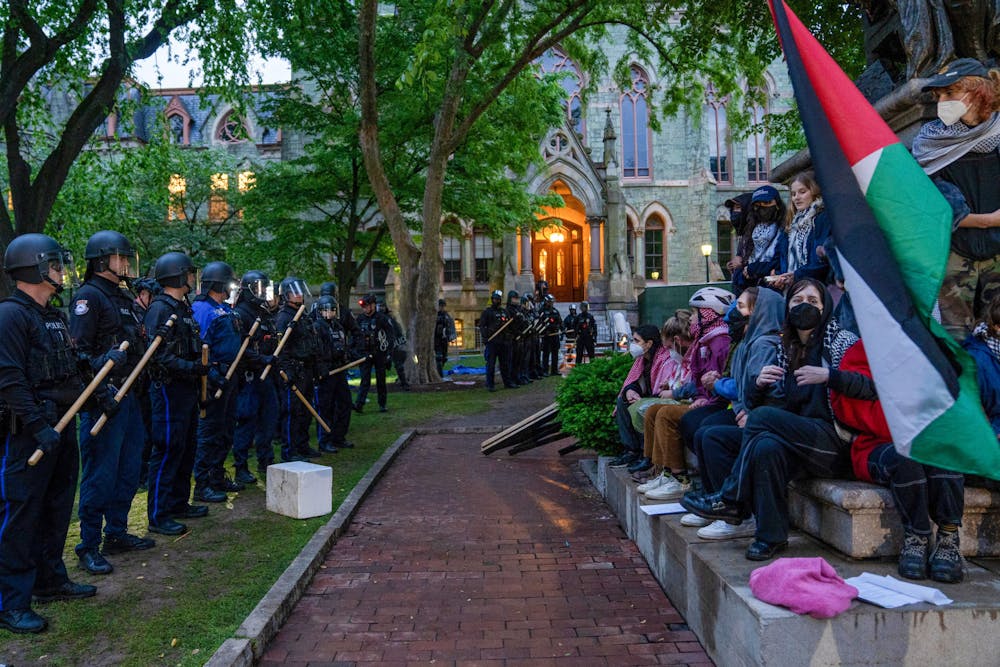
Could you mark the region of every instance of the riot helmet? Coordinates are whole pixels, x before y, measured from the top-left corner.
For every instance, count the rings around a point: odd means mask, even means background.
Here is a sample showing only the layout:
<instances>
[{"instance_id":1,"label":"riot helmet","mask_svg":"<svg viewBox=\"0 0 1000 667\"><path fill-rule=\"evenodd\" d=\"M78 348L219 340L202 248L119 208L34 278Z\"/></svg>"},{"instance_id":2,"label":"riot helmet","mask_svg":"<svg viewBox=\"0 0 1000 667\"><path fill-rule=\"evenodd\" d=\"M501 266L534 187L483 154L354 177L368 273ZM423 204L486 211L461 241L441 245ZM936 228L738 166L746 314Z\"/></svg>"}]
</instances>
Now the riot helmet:
<instances>
[{"instance_id":1,"label":"riot helmet","mask_svg":"<svg viewBox=\"0 0 1000 667\"><path fill-rule=\"evenodd\" d=\"M152 278L146 277L134 280L132 284L132 288L134 292L139 293L146 291L150 293L153 296L160 294L162 290L157 281Z\"/></svg>"},{"instance_id":2,"label":"riot helmet","mask_svg":"<svg viewBox=\"0 0 1000 667\"><path fill-rule=\"evenodd\" d=\"M126 236L118 232L110 230L103 230L95 233L90 237L85 247L84 257L87 261L87 279L94 273L109 271L115 275L120 281L134 278L133 267L137 269L139 264L138 254ZM112 257L118 257L117 266L112 268Z\"/></svg>"},{"instance_id":3,"label":"riot helmet","mask_svg":"<svg viewBox=\"0 0 1000 667\"><path fill-rule=\"evenodd\" d=\"M15 237L7 247L4 257L4 269L14 280L34 284L48 283L55 288L56 293L62 292L65 287L70 286L75 275L75 269L71 253L63 248L54 238L43 234L29 233ZM51 270L55 270L61 274L60 283L53 280L49 274Z\"/></svg>"},{"instance_id":4,"label":"riot helmet","mask_svg":"<svg viewBox=\"0 0 1000 667\"><path fill-rule=\"evenodd\" d=\"M491 304L499 306L502 300L503 294L501 290L497 289L491 293Z\"/></svg>"},{"instance_id":5,"label":"riot helmet","mask_svg":"<svg viewBox=\"0 0 1000 667\"><path fill-rule=\"evenodd\" d=\"M536 291L542 298L548 294L549 286L548 281L543 279L536 282Z\"/></svg>"},{"instance_id":6,"label":"riot helmet","mask_svg":"<svg viewBox=\"0 0 1000 667\"><path fill-rule=\"evenodd\" d=\"M444 309L446 305L446 300L442 298L438 300L437 305L439 309Z\"/></svg>"},{"instance_id":7,"label":"riot helmet","mask_svg":"<svg viewBox=\"0 0 1000 667\"><path fill-rule=\"evenodd\" d=\"M589 302L585 301L580 303L580 308L583 313L587 313L589 310Z\"/></svg>"},{"instance_id":8,"label":"riot helmet","mask_svg":"<svg viewBox=\"0 0 1000 667\"><path fill-rule=\"evenodd\" d=\"M573 314L577 313L577 306L574 304L570 304L569 307L569 312Z\"/></svg>"},{"instance_id":9,"label":"riot helmet","mask_svg":"<svg viewBox=\"0 0 1000 667\"><path fill-rule=\"evenodd\" d=\"M330 296L337 297L337 286L335 282L331 281L326 282L322 283L319 293L320 296Z\"/></svg>"},{"instance_id":10,"label":"riot helmet","mask_svg":"<svg viewBox=\"0 0 1000 667\"><path fill-rule=\"evenodd\" d=\"M360 298L358 303L369 317L374 312L377 300L375 293L369 293Z\"/></svg>"},{"instance_id":11,"label":"riot helmet","mask_svg":"<svg viewBox=\"0 0 1000 667\"><path fill-rule=\"evenodd\" d=\"M322 318L329 320L336 318L338 311L338 305L336 299L331 295L324 295L319 297L316 303L316 309Z\"/></svg>"},{"instance_id":12,"label":"riot helmet","mask_svg":"<svg viewBox=\"0 0 1000 667\"><path fill-rule=\"evenodd\" d=\"M311 293L305 281L300 278L293 276L289 276L282 280L279 286L280 297L285 300L300 303L307 297L311 297Z\"/></svg>"},{"instance_id":13,"label":"riot helmet","mask_svg":"<svg viewBox=\"0 0 1000 667\"><path fill-rule=\"evenodd\" d=\"M241 293L254 304L259 306L272 300L274 296L274 290L273 283L264 271L252 270L245 273L240 280Z\"/></svg>"},{"instance_id":14,"label":"riot helmet","mask_svg":"<svg viewBox=\"0 0 1000 667\"><path fill-rule=\"evenodd\" d=\"M232 267L228 263L220 261L215 261L208 264L202 269L200 279L200 293L205 294L209 292L224 293L228 294L238 287Z\"/></svg>"},{"instance_id":15,"label":"riot helmet","mask_svg":"<svg viewBox=\"0 0 1000 667\"><path fill-rule=\"evenodd\" d=\"M547 293L544 296L544 301L547 306L553 306L555 301L554 295Z\"/></svg>"},{"instance_id":16,"label":"riot helmet","mask_svg":"<svg viewBox=\"0 0 1000 667\"><path fill-rule=\"evenodd\" d=\"M182 288L186 287L190 290L194 287L189 281L189 276L195 275L197 270L190 258L186 254L179 252L168 252L160 257L155 263L154 272L155 280L163 287Z\"/></svg>"},{"instance_id":17,"label":"riot helmet","mask_svg":"<svg viewBox=\"0 0 1000 667\"><path fill-rule=\"evenodd\" d=\"M520 296L518 292L514 290L508 292L507 298L507 302L508 306L520 306Z\"/></svg>"}]
</instances>

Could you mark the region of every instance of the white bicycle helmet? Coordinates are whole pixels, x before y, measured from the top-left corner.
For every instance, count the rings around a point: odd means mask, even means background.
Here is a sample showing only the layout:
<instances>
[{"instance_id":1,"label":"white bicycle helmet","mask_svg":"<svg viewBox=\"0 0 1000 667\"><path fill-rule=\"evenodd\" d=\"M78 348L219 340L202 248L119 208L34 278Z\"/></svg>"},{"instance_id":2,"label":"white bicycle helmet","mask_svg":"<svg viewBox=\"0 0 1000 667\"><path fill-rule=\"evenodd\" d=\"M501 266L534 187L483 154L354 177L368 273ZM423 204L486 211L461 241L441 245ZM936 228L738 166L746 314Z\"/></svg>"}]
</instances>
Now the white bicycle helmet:
<instances>
[{"instance_id":1,"label":"white bicycle helmet","mask_svg":"<svg viewBox=\"0 0 1000 667\"><path fill-rule=\"evenodd\" d=\"M689 301L689 306L697 308L708 308L714 311L720 315L724 314L729 306L735 299L735 295L729 291L718 287L709 286L699 289L694 293Z\"/></svg>"}]
</instances>

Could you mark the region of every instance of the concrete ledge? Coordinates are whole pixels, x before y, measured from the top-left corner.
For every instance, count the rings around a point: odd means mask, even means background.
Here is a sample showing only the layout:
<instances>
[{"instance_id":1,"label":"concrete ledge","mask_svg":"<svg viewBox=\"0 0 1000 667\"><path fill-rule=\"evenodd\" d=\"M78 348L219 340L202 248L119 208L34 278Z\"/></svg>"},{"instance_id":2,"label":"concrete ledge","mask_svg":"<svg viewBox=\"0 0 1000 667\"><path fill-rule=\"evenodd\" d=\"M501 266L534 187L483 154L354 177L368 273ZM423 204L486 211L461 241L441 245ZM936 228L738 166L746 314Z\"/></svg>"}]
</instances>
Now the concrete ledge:
<instances>
[{"instance_id":1,"label":"concrete ledge","mask_svg":"<svg viewBox=\"0 0 1000 667\"><path fill-rule=\"evenodd\" d=\"M374 484L401 450L416 436L413 430L405 432L393 442L349 494L328 522L318 530L237 630L233 638L223 643L206 664L216 667L246 667L259 661L268 643L276 634L291 612L338 537L343 531Z\"/></svg>"},{"instance_id":2,"label":"concrete ledge","mask_svg":"<svg viewBox=\"0 0 1000 667\"><path fill-rule=\"evenodd\" d=\"M621 469L607 469L607 457L597 461L584 462L583 469L593 481L606 480L604 496L630 538L635 542L663 589L716 663L727 667L757 665L775 666L870 665L935 666L948 662L966 667L995 666L1000 652L1000 634L998 630L1000 576L974 563L969 563L964 584L939 586L955 603L941 608L921 603L889 611L858 601L837 618L822 621L756 600L748 588L749 573L765 563L748 562L743 555L749 539L715 542L698 539L695 529L680 526L680 515L648 517L638 509L642 501L628 475ZM867 571L879 574L895 574L895 563L849 560L801 533L792 533L786 557L822 556L845 578Z\"/></svg>"},{"instance_id":3,"label":"concrete ledge","mask_svg":"<svg viewBox=\"0 0 1000 667\"><path fill-rule=\"evenodd\" d=\"M809 479L792 482L789 492L789 506L792 524L831 546L851 558L895 557L902 547L903 529L889 489L864 482L821 479ZM1000 557L1000 494L980 488L966 487L965 492L965 505L961 533L962 553L967 556Z\"/></svg>"}]
</instances>

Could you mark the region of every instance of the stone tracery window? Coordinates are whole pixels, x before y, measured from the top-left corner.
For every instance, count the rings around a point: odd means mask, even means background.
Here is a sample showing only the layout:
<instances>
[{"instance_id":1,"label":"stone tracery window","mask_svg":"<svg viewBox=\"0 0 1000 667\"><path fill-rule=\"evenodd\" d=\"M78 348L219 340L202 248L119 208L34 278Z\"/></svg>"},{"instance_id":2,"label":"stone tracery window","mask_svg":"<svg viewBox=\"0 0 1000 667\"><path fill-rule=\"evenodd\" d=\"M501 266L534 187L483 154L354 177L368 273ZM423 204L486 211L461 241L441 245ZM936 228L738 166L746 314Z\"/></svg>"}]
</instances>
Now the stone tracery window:
<instances>
[{"instance_id":1,"label":"stone tracery window","mask_svg":"<svg viewBox=\"0 0 1000 667\"><path fill-rule=\"evenodd\" d=\"M636 66L631 66L632 88L621 97L623 164L623 177L628 178L648 178L650 174L650 139L648 105L647 101L648 77L643 70Z\"/></svg>"},{"instance_id":2,"label":"stone tracery window","mask_svg":"<svg viewBox=\"0 0 1000 667\"><path fill-rule=\"evenodd\" d=\"M728 96L719 96L716 92L713 85L709 83L706 88L705 94L706 112L709 141L709 168L718 183L732 183L730 136L727 115Z\"/></svg>"},{"instance_id":3,"label":"stone tracery window","mask_svg":"<svg viewBox=\"0 0 1000 667\"><path fill-rule=\"evenodd\" d=\"M582 81L582 76L579 69L563 51L557 48L551 48L535 61L539 67L542 74L562 74L559 83L567 93L566 109L567 117L572 128L579 134L584 134L585 128L583 116L583 107L581 95Z\"/></svg>"},{"instance_id":4,"label":"stone tracery window","mask_svg":"<svg viewBox=\"0 0 1000 667\"><path fill-rule=\"evenodd\" d=\"M224 143L241 143L247 141L251 136L249 128L243 119L236 115L234 112L230 111L224 117L217 127L216 139Z\"/></svg>"}]
</instances>

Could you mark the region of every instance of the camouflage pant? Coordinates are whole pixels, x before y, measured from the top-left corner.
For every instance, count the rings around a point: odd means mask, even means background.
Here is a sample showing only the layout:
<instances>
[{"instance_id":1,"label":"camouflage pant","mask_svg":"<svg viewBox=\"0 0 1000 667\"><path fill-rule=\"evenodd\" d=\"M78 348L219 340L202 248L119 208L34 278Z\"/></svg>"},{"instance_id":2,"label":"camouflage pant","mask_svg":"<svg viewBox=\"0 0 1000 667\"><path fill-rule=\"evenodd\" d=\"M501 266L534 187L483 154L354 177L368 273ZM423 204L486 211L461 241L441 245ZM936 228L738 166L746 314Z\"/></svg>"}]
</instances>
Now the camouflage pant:
<instances>
[{"instance_id":1,"label":"camouflage pant","mask_svg":"<svg viewBox=\"0 0 1000 667\"><path fill-rule=\"evenodd\" d=\"M1000 295L1000 258L985 260L972 260L951 252L947 263L946 272L939 296L939 302L942 323L947 331L959 342L964 340L985 313L986 307L992 299Z\"/></svg>"}]
</instances>

